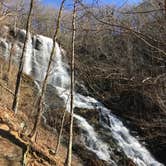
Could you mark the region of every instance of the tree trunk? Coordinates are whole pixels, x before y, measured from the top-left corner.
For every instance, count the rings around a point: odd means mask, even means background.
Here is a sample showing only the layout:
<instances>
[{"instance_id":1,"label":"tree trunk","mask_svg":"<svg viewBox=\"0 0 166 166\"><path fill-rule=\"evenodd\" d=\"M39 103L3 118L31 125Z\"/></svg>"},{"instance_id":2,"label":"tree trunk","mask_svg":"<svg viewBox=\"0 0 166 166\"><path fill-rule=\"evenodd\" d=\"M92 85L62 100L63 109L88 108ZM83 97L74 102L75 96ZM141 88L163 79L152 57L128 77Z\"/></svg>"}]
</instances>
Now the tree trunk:
<instances>
[{"instance_id":1,"label":"tree trunk","mask_svg":"<svg viewBox=\"0 0 166 166\"><path fill-rule=\"evenodd\" d=\"M64 110L62 119L61 124L60 132L59 132L57 144L55 150L55 155L58 153L59 147L61 140L61 138L63 130L65 118L66 112L66 107L65 110ZM66 102L66 106L67 105L69 97L68 95L68 98Z\"/></svg>"},{"instance_id":2,"label":"tree trunk","mask_svg":"<svg viewBox=\"0 0 166 166\"><path fill-rule=\"evenodd\" d=\"M54 55L56 50L55 49L57 36L60 28L60 21L63 7L65 0L63 0L61 3L56 24L56 28L55 33L53 39L53 45L47 68L46 75L42 84L41 93L39 97L37 112L37 117L36 117L34 126L31 133L30 132L29 138L30 136L32 140L35 136L37 130L37 126L39 125L41 119L42 113L42 107L44 98L44 94L46 90L47 83L50 69Z\"/></svg>"},{"instance_id":3,"label":"tree trunk","mask_svg":"<svg viewBox=\"0 0 166 166\"><path fill-rule=\"evenodd\" d=\"M14 50L15 43L13 42L17 42L13 40L10 51L9 59L7 73L8 82L10 78L10 73L12 61L12 57ZM19 3L17 2L15 11L14 22L13 31L14 29L14 38L16 38L17 33L16 35L17 23L18 18L17 20L18 17L16 13L18 12Z\"/></svg>"},{"instance_id":4,"label":"tree trunk","mask_svg":"<svg viewBox=\"0 0 166 166\"><path fill-rule=\"evenodd\" d=\"M58 137L57 145L56 146L55 151L55 155L58 153L59 147L61 141L62 131L63 133L64 120L65 122L66 109L65 109L63 113L63 117L62 118L60 131Z\"/></svg>"},{"instance_id":5,"label":"tree trunk","mask_svg":"<svg viewBox=\"0 0 166 166\"><path fill-rule=\"evenodd\" d=\"M75 84L74 79L74 75L75 61L74 63L75 57L75 42L76 26L76 8L77 0L74 0L74 5L72 21L72 47L71 64L71 77L70 98L70 126L69 143L67 157L66 162L67 166L71 166L72 160L72 148L73 132L73 124L74 108L74 86Z\"/></svg>"},{"instance_id":6,"label":"tree trunk","mask_svg":"<svg viewBox=\"0 0 166 166\"><path fill-rule=\"evenodd\" d=\"M26 51L26 49L28 41L28 36L30 29L30 25L32 12L33 8L34 0L31 0L29 13L28 16L26 28L26 34L23 48L22 53L20 59L19 67L17 75L16 85L15 90L13 102L12 108L15 113L17 113L19 98L20 88L22 77L23 70L24 60L25 55Z\"/></svg>"},{"instance_id":7,"label":"tree trunk","mask_svg":"<svg viewBox=\"0 0 166 166\"><path fill-rule=\"evenodd\" d=\"M164 5L165 11L165 19L166 17L166 0L165 1Z\"/></svg>"},{"instance_id":8,"label":"tree trunk","mask_svg":"<svg viewBox=\"0 0 166 166\"><path fill-rule=\"evenodd\" d=\"M12 43L10 51L9 59L8 63L7 74L7 80L9 83L10 75L11 68L12 60L12 56L14 47L14 43Z\"/></svg>"}]
</instances>

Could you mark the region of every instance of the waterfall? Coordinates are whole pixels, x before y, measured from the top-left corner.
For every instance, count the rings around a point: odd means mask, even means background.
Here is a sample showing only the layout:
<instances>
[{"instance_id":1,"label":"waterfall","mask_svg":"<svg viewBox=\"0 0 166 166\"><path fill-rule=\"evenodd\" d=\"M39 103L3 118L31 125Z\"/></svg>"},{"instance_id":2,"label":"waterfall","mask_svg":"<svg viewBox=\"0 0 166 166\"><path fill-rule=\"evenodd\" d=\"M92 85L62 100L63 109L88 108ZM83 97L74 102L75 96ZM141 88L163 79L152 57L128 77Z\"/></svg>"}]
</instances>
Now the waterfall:
<instances>
[{"instance_id":1,"label":"waterfall","mask_svg":"<svg viewBox=\"0 0 166 166\"><path fill-rule=\"evenodd\" d=\"M153 158L146 148L141 145L133 136L131 136L128 130L123 124L115 115L111 114L111 111L104 107L101 103L97 101L93 98L87 96L83 96L79 94L75 93L75 95L74 106L79 108L94 109L100 110L100 122L103 126L103 128L105 128L109 129L112 134L112 135L127 156L133 160L137 165L142 166L148 166L146 165L153 166L157 166L162 165ZM82 130L86 131L86 135L84 135L84 137L86 141L84 141L88 149L89 149L96 153L99 158L105 160L109 162L114 163L110 158L112 152L111 151L106 143L99 139L98 135L95 131L93 127L86 121L86 119L76 114L73 115L76 119L78 123L78 126L83 129ZM51 84L57 89L60 97L61 97L66 101L67 101L69 94L69 90L65 88L70 86L70 80L69 75L67 72L66 66L63 62L60 48L56 44L56 55L54 61L54 67L52 70L51 80ZM68 100L67 105L67 109L69 112L70 102Z\"/></svg>"},{"instance_id":2,"label":"waterfall","mask_svg":"<svg viewBox=\"0 0 166 166\"><path fill-rule=\"evenodd\" d=\"M79 127L87 133L83 135L83 141L88 149L92 151L101 159L107 161L113 165L116 165L115 162L110 159L111 151L109 151L109 146L98 138L98 136L93 127L89 124L88 123L84 118L78 115L74 114L74 118L76 118L77 122Z\"/></svg>"},{"instance_id":3,"label":"waterfall","mask_svg":"<svg viewBox=\"0 0 166 166\"><path fill-rule=\"evenodd\" d=\"M133 162L139 166L162 166L164 165L160 163L153 158L153 157L146 148L139 143L137 139L130 135L129 131L117 117L111 113L111 111L105 107L99 102L93 98L89 97L80 95L75 93L75 104L74 102L75 107L82 108L91 109L95 109L99 111L100 115L100 122L104 129L109 130L119 146L122 148L127 157L128 157L133 160ZM67 98L68 92L63 93L64 89L62 89L58 88L59 94L65 101ZM70 103L68 101L68 109ZM104 148L108 151L108 147ZM98 155L100 159L102 157ZM105 160L108 161L110 160Z\"/></svg>"},{"instance_id":4,"label":"waterfall","mask_svg":"<svg viewBox=\"0 0 166 166\"><path fill-rule=\"evenodd\" d=\"M100 123L104 131L106 132L110 131L111 135L124 152L126 156L133 160L134 163L139 166L162 166L162 164L155 160L146 148L139 143L137 139L130 135L129 131L117 117L111 113L111 111L103 106L100 102L93 98L88 96L84 96L75 92L74 106L80 108L91 109L95 109L96 113L100 113ZM29 36L29 39L25 61L24 70L27 74L31 74L35 80L42 81L46 73L46 70L53 42L52 43L52 39L39 35L32 36L34 37ZM108 144L102 140L100 136L95 130L87 121L86 119L80 116L76 112L74 115L78 125L81 129L83 131L82 136L82 140L86 147L97 155L101 159L106 161L112 165L116 165L116 161L113 161L111 158L112 151ZM70 102L68 99L69 95L70 79L69 74L67 70L68 66L65 62L64 64L62 54L63 51L56 42L55 56L53 59L53 61L49 75L49 83L53 85L57 90L59 96L64 99L67 103L67 109L69 112L69 106Z\"/></svg>"},{"instance_id":5,"label":"waterfall","mask_svg":"<svg viewBox=\"0 0 166 166\"><path fill-rule=\"evenodd\" d=\"M26 49L25 58L24 69L23 69L26 74L29 75L31 74L32 65L32 61L31 56L28 55L32 55L33 48L32 45L32 38L30 32L28 35L28 41Z\"/></svg>"}]
</instances>

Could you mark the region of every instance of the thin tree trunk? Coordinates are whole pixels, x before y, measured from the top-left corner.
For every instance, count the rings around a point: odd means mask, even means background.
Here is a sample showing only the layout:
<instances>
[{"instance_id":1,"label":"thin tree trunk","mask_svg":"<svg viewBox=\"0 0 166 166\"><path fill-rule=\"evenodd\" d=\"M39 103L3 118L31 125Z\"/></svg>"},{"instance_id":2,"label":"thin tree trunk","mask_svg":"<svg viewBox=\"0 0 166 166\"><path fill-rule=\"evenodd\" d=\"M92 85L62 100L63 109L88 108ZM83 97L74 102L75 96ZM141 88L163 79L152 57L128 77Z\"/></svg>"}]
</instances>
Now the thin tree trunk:
<instances>
[{"instance_id":1,"label":"thin tree trunk","mask_svg":"<svg viewBox=\"0 0 166 166\"><path fill-rule=\"evenodd\" d=\"M34 138L37 130L37 128L40 122L42 114L42 107L44 98L44 94L46 90L47 83L50 69L54 55L56 50L55 49L57 36L60 28L60 21L63 7L65 0L63 0L61 3L56 24L56 28L55 33L53 39L53 45L47 68L46 75L42 84L41 93L39 97L37 112L37 116L36 117L34 126L31 133L30 133L29 137Z\"/></svg>"},{"instance_id":2,"label":"thin tree trunk","mask_svg":"<svg viewBox=\"0 0 166 166\"><path fill-rule=\"evenodd\" d=\"M76 27L76 8L77 0L74 0L74 5L72 21L72 47L71 64L71 77L70 98L70 127L69 142L68 149L67 158L66 162L67 166L71 166L72 160L72 148L73 132L73 124L74 108L74 85L75 87L74 79L74 75L75 61L74 63L75 55L75 43Z\"/></svg>"},{"instance_id":3,"label":"thin tree trunk","mask_svg":"<svg viewBox=\"0 0 166 166\"><path fill-rule=\"evenodd\" d=\"M18 1L16 5L15 13L14 20L14 37L16 37L16 32L17 26L18 14L17 16L19 9L19 4L20 6L22 1Z\"/></svg>"},{"instance_id":4,"label":"thin tree trunk","mask_svg":"<svg viewBox=\"0 0 166 166\"><path fill-rule=\"evenodd\" d=\"M62 118L60 131L58 137L57 145L56 146L55 151L55 155L58 153L59 147L61 141L62 131L63 133L64 120L65 122L66 109L65 109L63 113L63 117Z\"/></svg>"},{"instance_id":5,"label":"thin tree trunk","mask_svg":"<svg viewBox=\"0 0 166 166\"><path fill-rule=\"evenodd\" d=\"M9 59L7 73L8 82L9 82L10 76L11 67L12 61L12 57L15 43L13 42L17 42L13 40L10 51ZM16 13L17 13L19 5L19 3L17 2L15 11L14 22L14 28L13 26L14 34L14 38L16 38L16 35L18 34L16 34L17 20L18 17Z\"/></svg>"},{"instance_id":6,"label":"thin tree trunk","mask_svg":"<svg viewBox=\"0 0 166 166\"><path fill-rule=\"evenodd\" d=\"M17 75L16 85L15 90L13 102L12 108L15 113L17 113L19 98L20 88L22 77L23 70L24 60L25 55L26 51L26 49L28 41L28 36L30 29L30 25L32 12L33 8L34 0L31 0L29 12L27 21L26 30L26 34L23 48L22 53L20 58L19 69Z\"/></svg>"},{"instance_id":7,"label":"thin tree trunk","mask_svg":"<svg viewBox=\"0 0 166 166\"><path fill-rule=\"evenodd\" d=\"M64 110L62 119L61 124L60 132L59 132L57 144L55 150L55 155L58 153L59 147L61 140L61 138L63 130L64 124L66 113L66 107ZM68 98L66 102L66 106L67 105L69 97Z\"/></svg>"},{"instance_id":8,"label":"thin tree trunk","mask_svg":"<svg viewBox=\"0 0 166 166\"><path fill-rule=\"evenodd\" d=\"M8 63L7 74L7 80L9 83L10 75L11 67L12 61L12 57L14 45L14 43L12 43L10 51L9 59Z\"/></svg>"},{"instance_id":9,"label":"thin tree trunk","mask_svg":"<svg viewBox=\"0 0 166 166\"><path fill-rule=\"evenodd\" d=\"M165 19L166 17L166 0L165 1L164 5L165 11Z\"/></svg>"}]
</instances>

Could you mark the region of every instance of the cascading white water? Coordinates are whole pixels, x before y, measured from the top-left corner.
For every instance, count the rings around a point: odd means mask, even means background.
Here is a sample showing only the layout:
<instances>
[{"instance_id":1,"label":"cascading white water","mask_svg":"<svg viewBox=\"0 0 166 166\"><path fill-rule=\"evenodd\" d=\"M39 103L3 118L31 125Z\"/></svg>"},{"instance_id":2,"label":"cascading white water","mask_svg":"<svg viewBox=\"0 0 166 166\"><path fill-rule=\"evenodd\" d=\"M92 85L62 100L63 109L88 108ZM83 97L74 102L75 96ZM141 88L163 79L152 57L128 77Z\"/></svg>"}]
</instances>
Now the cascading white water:
<instances>
[{"instance_id":1,"label":"cascading white water","mask_svg":"<svg viewBox=\"0 0 166 166\"><path fill-rule=\"evenodd\" d=\"M31 74L36 80L41 81L43 80L46 73L46 69L47 69L49 59L51 50L52 48L53 42L51 39L44 36L38 35L35 36L33 36L33 54L30 55L32 65L31 69L27 68L28 66L28 65L23 67L25 67L25 71L28 75L28 72L27 71L31 70ZM62 61L62 57L61 50L58 44L56 42L56 47L55 51L57 56L56 57L56 63L54 58L53 62L54 61L49 73L49 83L56 86L64 88L68 88L69 84L68 82L69 78L66 68L62 66L66 66L65 65ZM32 46L28 46L29 49ZM25 63L26 65L26 60Z\"/></svg>"},{"instance_id":2,"label":"cascading white water","mask_svg":"<svg viewBox=\"0 0 166 166\"><path fill-rule=\"evenodd\" d=\"M96 109L96 113L100 112L100 122L104 130L105 128L107 133L109 130L119 146L123 149L124 153L130 158L139 166L163 166L155 160L145 147L144 147L132 136L130 134L128 130L121 121L99 102L93 98L75 93L74 106L80 108L92 109ZM45 74L52 46L52 39L43 36L37 35L32 38L30 37L28 44L28 48L25 60L24 70L27 74L31 74L36 80L41 81L44 79ZM84 131L85 131L82 135L85 146L90 150L96 153L99 158L104 160L108 162L112 165L116 165L116 161L112 161L111 157L112 151L108 144L101 140L100 137L94 129L86 120L86 119L74 113L74 116L78 122L78 126ZM70 79L66 66L67 66L62 60L61 48L56 43L56 55L53 61L54 61L50 71L49 83L53 85L57 90L60 97L67 101L67 110L69 110L69 103L70 103L68 99L69 95Z\"/></svg>"},{"instance_id":3,"label":"cascading white water","mask_svg":"<svg viewBox=\"0 0 166 166\"><path fill-rule=\"evenodd\" d=\"M30 32L28 35L28 43L26 49L25 59L24 68L24 72L29 75L31 74L32 64L32 58L30 57L33 57L28 55L32 55L33 48L32 45L32 38Z\"/></svg>"},{"instance_id":4,"label":"cascading white water","mask_svg":"<svg viewBox=\"0 0 166 166\"><path fill-rule=\"evenodd\" d=\"M74 114L74 116L76 119L78 123L78 126L86 133L82 134L83 139L82 140L87 148L95 153L99 158L108 162L113 166L116 166L116 163L109 157L112 155L112 151L110 149L108 145L101 140L99 139L98 135L95 131L93 127L86 121L86 119L76 114ZM79 94L75 94L75 98L74 107L83 108L92 109L95 107L89 102L89 97L87 97L87 98ZM70 109L70 102L68 99L69 94L69 90L59 87L55 87L58 91L60 97L64 99L67 103L66 107L69 112Z\"/></svg>"},{"instance_id":5,"label":"cascading white water","mask_svg":"<svg viewBox=\"0 0 166 166\"><path fill-rule=\"evenodd\" d=\"M113 136L116 140L117 141L119 146L122 147L122 148L126 155L134 161L137 165L146 166L153 166L162 165L153 158L149 152L149 151L144 148L135 138L130 135L128 129L124 126L122 122L112 114L110 112L110 110L109 110L101 105L97 108L101 110L101 116L102 122L104 127L108 128L111 132Z\"/></svg>"},{"instance_id":6,"label":"cascading white water","mask_svg":"<svg viewBox=\"0 0 166 166\"><path fill-rule=\"evenodd\" d=\"M0 52L2 56L3 56L6 60L9 55L10 44L7 43L6 39L2 38L0 38L0 45L1 49Z\"/></svg>"},{"instance_id":7,"label":"cascading white water","mask_svg":"<svg viewBox=\"0 0 166 166\"><path fill-rule=\"evenodd\" d=\"M100 115L100 122L103 127L104 128L109 129L112 134L113 138L116 140L118 145L122 148L124 152L129 158L133 160L133 162L139 166L162 166L164 165L160 163L154 159L147 149L138 142L134 137L130 135L129 131L117 117L111 113L111 111L103 106L102 104L93 98L89 97L90 96L86 97L79 94L75 94L75 107L82 108L91 109L95 109L99 111ZM62 89L58 88L60 93L59 95L65 100L67 99L67 95L70 94L66 91L64 94L64 89ZM70 103L68 101L68 108ZM109 151L107 147L107 151ZM102 156L97 155L100 157ZM109 152L110 154L112 153L110 152Z\"/></svg>"},{"instance_id":8,"label":"cascading white water","mask_svg":"<svg viewBox=\"0 0 166 166\"><path fill-rule=\"evenodd\" d=\"M75 93L75 97L74 106L80 108L95 109L96 107L99 111L100 109L101 117L101 122L103 126L109 128L112 134L112 135L117 142L120 147L122 148L126 155L134 161L137 165L141 166L145 166L150 165L148 166L156 165L154 166L161 165L161 164L154 159L151 155L135 138L130 135L128 129L123 125L121 121L112 114L110 113L111 111L104 107L101 103L90 97L86 97ZM82 117L76 114L73 116L77 119L79 127L80 127L87 132L86 138L89 141L85 141L88 148L94 152L102 159L111 162L113 161L110 158L111 152L108 147L108 145L99 139L96 132L94 131L93 127L89 125L87 121ZM55 65L55 66L53 70L54 72L52 77L56 80L55 82L53 78L52 84L57 88L60 97L62 97L66 102L67 100L69 95L69 91L64 87L70 87L70 79L64 64L63 65L61 52L59 47L56 47ZM67 109L68 111L69 109L69 104L70 102L68 100ZM60 85L57 80L58 80L62 83ZM105 119L107 119L106 123Z\"/></svg>"},{"instance_id":9,"label":"cascading white water","mask_svg":"<svg viewBox=\"0 0 166 166\"><path fill-rule=\"evenodd\" d=\"M78 115L74 114L74 118L76 118L78 126L83 130L85 131L83 132L87 132L83 135L82 136L82 140L85 144L87 148L95 153L97 153L95 154L101 158L99 159L102 159L111 163L113 164L111 165L116 165L115 162L113 162L110 158L111 152L109 150L109 146L99 139L97 133L95 132L93 127L89 124L88 123L85 118L82 117Z\"/></svg>"}]
</instances>

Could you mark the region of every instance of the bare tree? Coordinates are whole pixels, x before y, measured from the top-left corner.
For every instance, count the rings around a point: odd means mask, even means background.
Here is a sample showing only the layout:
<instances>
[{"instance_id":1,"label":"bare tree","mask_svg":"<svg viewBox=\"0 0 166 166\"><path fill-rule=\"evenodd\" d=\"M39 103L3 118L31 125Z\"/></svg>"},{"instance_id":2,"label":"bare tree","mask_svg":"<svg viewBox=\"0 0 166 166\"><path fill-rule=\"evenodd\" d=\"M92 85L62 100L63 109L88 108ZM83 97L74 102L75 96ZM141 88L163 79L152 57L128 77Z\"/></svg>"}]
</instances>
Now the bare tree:
<instances>
[{"instance_id":1,"label":"bare tree","mask_svg":"<svg viewBox=\"0 0 166 166\"><path fill-rule=\"evenodd\" d=\"M65 107L63 114L61 122L60 132L59 132L57 144L55 150L55 154L57 154L59 149L59 147L61 140L63 130L65 119L66 113L66 109ZM67 102L68 104L69 95L68 98L66 102L66 108L67 106Z\"/></svg>"},{"instance_id":2,"label":"bare tree","mask_svg":"<svg viewBox=\"0 0 166 166\"><path fill-rule=\"evenodd\" d=\"M9 12L5 14L0 16L0 22L3 22L8 16L12 16L13 14L10 12Z\"/></svg>"},{"instance_id":3,"label":"bare tree","mask_svg":"<svg viewBox=\"0 0 166 166\"><path fill-rule=\"evenodd\" d=\"M71 79L70 92L70 128L69 141L67 157L66 162L67 166L71 166L72 158L72 148L73 132L73 124L74 108L74 85L75 87L74 79L74 75L75 61L74 63L75 55L75 45L76 29L76 8L77 0L74 0L74 5L72 19L72 46L71 63L71 77L70 75Z\"/></svg>"},{"instance_id":4,"label":"bare tree","mask_svg":"<svg viewBox=\"0 0 166 166\"><path fill-rule=\"evenodd\" d=\"M65 2L65 0L62 0L58 15L57 21L56 24L56 28L53 39L53 45L47 68L46 74L44 80L42 84L41 93L39 97L37 111L37 115L36 117L34 126L31 133L30 133L29 137L31 137L31 139L35 138L36 133L38 125L39 125L41 119L42 113L43 102L44 98L44 94L46 90L47 83L50 70L53 58L55 54L56 49L55 49L57 37L60 27L60 23L62 12L63 7Z\"/></svg>"},{"instance_id":5,"label":"bare tree","mask_svg":"<svg viewBox=\"0 0 166 166\"><path fill-rule=\"evenodd\" d=\"M7 72L7 81L9 81L11 69L12 59L12 57L14 49L14 43L12 43L11 46L9 57L8 65Z\"/></svg>"},{"instance_id":6,"label":"bare tree","mask_svg":"<svg viewBox=\"0 0 166 166\"><path fill-rule=\"evenodd\" d=\"M92 8L90 8L85 5L80 1L79 2L80 6L83 7L84 10L90 15L98 22L104 25L105 25L116 28L120 29L129 33L131 33L135 36L141 40L150 47L154 49L162 54L163 54L164 58L166 55L166 54L165 50L163 50L150 43L147 39L151 40L155 42L159 42L158 41L149 35L144 34L139 31L135 30L132 26L124 25L122 23L120 24L116 22L109 22L104 20L99 17L98 17L90 10L88 10Z\"/></svg>"},{"instance_id":7,"label":"bare tree","mask_svg":"<svg viewBox=\"0 0 166 166\"><path fill-rule=\"evenodd\" d=\"M4 23L4 21L5 23L7 19L11 16L13 16L13 12L9 11L5 5L4 6L4 2L2 0L0 3L0 24ZM5 10L4 9L5 6Z\"/></svg>"},{"instance_id":8,"label":"bare tree","mask_svg":"<svg viewBox=\"0 0 166 166\"><path fill-rule=\"evenodd\" d=\"M17 113L18 105L19 98L20 88L22 76L23 71L24 59L26 53L26 49L28 42L28 36L30 29L30 25L32 12L33 8L34 0L31 0L30 5L30 7L27 21L26 30L26 34L23 48L22 53L20 59L19 67L17 75L16 85L15 90L13 102L12 108L15 113Z\"/></svg>"}]
</instances>

